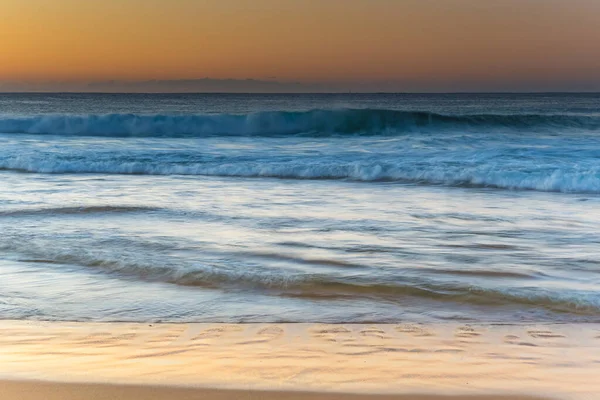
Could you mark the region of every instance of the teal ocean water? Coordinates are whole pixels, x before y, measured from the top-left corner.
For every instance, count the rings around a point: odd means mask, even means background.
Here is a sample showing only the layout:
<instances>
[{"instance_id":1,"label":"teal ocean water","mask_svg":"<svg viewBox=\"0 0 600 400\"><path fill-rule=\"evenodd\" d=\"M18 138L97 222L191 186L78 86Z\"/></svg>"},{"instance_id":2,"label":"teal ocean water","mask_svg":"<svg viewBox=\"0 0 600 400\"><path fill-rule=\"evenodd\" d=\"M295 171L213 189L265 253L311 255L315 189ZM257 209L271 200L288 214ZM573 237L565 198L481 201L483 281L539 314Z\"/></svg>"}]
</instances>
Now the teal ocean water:
<instances>
[{"instance_id":1,"label":"teal ocean water","mask_svg":"<svg viewBox=\"0 0 600 400\"><path fill-rule=\"evenodd\" d=\"M317 322L378 322L454 320L484 322L600 321L600 94L297 95L234 95L0 94L0 319L251 322L260 321Z\"/></svg>"}]
</instances>

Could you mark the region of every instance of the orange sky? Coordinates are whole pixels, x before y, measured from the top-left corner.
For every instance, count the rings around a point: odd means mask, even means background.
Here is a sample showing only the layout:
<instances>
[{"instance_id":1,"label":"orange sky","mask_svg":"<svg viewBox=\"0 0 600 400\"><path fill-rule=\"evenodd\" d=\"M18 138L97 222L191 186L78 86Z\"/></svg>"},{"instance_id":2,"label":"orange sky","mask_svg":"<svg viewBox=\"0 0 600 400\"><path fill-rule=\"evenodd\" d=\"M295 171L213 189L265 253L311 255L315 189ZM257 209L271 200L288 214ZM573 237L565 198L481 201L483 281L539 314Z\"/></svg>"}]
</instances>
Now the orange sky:
<instances>
[{"instance_id":1,"label":"orange sky","mask_svg":"<svg viewBox=\"0 0 600 400\"><path fill-rule=\"evenodd\" d=\"M41 81L178 79L189 78L249 78L307 82L355 82L383 80L425 82L434 87L437 82L500 82L555 81L600 82L600 0L98 0L0 0L0 81Z\"/></svg>"}]
</instances>

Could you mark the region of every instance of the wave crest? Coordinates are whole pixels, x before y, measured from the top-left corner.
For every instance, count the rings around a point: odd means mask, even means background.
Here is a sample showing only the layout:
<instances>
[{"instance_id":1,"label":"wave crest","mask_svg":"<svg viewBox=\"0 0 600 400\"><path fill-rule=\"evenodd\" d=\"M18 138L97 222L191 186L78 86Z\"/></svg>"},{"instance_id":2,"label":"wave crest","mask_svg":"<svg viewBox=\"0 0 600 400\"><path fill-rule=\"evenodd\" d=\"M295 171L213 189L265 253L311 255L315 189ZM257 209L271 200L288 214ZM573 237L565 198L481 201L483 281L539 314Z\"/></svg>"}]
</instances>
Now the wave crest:
<instances>
[{"instance_id":1,"label":"wave crest","mask_svg":"<svg viewBox=\"0 0 600 400\"><path fill-rule=\"evenodd\" d=\"M600 130L600 118L586 116L526 114L503 115L499 114L461 115L445 115L428 112L417 112L370 109L342 109L338 110L314 110L301 112L276 111L272 112L261 112L243 115L224 114L184 115L147 115L125 114L93 115L52 115L29 117L0 117L0 133L40 134L119 137L196 137L220 135L254 136L293 135L302 134L320 136L334 134L362 134L366 135L406 133L423 130L490 128L506 129L567 128L590 130Z\"/></svg>"},{"instance_id":2,"label":"wave crest","mask_svg":"<svg viewBox=\"0 0 600 400\"><path fill-rule=\"evenodd\" d=\"M314 180L347 180L359 182L392 182L465 187L485 187L516 190L532 190L552 192L581 193L600 193L600 166L596 165L569 167L553 167L536 171L516 170L510 167L500 168L493 164L486 164L471 166L432 162L427 167L409 162L317 162L319 163L262 161L211 163L189 163L183 164L141 161L95 160L84 159L74 160L64 160L48 158L19 157L0 161L0 170L53 174L76 173L126 174L139 175L177 175Z\"/></svg>"}]
</instances>

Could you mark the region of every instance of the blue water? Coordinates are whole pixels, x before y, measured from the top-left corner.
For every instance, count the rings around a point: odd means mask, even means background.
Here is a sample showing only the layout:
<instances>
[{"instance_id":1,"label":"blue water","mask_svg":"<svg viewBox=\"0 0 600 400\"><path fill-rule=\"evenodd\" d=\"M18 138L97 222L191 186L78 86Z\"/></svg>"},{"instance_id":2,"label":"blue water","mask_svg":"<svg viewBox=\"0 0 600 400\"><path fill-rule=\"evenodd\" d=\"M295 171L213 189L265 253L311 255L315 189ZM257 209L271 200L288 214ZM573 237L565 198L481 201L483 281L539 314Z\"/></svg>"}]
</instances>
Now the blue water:
<instances>
[{"instance_id":1,"label":"blue water","mask_svg":"<svg viewBox=\"0 0 600 400\"><path fill-rule=\"evenodd\" d=\"M295 95L233 95L0 94L0 318L65 320L371 322L450 320L498 322L539 321L600 321L600 94Z\"/></svg>"}]
</instances>

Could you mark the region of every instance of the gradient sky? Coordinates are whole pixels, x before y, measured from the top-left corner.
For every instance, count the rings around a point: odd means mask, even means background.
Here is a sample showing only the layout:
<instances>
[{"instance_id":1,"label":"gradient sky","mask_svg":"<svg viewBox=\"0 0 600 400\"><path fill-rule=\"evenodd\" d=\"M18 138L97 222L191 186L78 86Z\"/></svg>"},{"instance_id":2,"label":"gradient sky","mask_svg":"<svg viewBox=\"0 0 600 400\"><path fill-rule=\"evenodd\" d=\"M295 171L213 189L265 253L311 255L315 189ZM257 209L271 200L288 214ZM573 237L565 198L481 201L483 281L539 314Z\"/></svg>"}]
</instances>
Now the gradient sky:
<instances>
[{"instance_id":1,"label":"gradient sky","mask_svg":"<svg viewBox=\"0 0 600 400\"><path fill-rule=\"evenodd\" d=\"M1 15L0 32L0 81L77 81L216 78L246 78L355 86L384 81L400 90L458 90L518 88L600 90L600 0L101 0L0 0Z\"/></svg>"}]
</instances>

